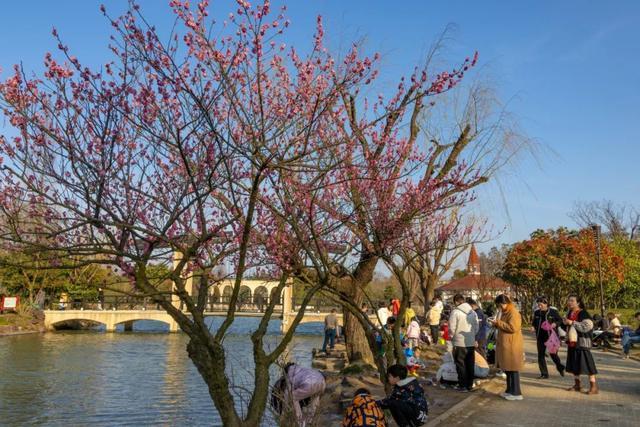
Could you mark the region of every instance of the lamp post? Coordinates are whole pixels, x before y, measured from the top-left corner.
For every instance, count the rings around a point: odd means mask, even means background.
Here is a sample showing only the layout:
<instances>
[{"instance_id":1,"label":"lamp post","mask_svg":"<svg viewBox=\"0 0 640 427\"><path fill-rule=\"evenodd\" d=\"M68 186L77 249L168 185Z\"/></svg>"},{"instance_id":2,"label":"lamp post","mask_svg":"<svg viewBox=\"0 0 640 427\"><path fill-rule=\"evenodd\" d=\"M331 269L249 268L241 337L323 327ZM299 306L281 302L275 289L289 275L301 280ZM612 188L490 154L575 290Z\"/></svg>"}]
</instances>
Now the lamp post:
<instances>
[{"instance_id":1,"label":"lamp post","mask_svg":"<svg viewBox=\"0 0 640 427\"><path fill-rule=\"evenodd\" d=\"M604 295L602 274L601 257L601 229L600 225L592 224L591 227L594 233L596 244L597 257L598 267L599 283L600 287L600 303L601 315L604 320L605 316L605 310Z\"/></svg>"}]
</instances>

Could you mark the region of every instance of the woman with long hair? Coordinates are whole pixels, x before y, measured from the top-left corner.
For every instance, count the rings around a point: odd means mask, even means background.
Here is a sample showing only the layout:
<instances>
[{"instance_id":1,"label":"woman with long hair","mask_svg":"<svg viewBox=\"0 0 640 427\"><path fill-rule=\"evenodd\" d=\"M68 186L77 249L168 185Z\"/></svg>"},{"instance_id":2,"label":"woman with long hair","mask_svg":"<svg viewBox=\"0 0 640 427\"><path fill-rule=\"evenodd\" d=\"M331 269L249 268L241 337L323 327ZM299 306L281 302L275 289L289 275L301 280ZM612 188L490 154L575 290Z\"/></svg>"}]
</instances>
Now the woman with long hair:
<instances>
[{"instance_id":1,"label":"woman with long hair","mask_svg":"<svg viewBox=\"0 0 640 427\"><path fill-rule=\"evenodd\" d=\"M496 297L495 303L500 312L496 319L491 318L487 320L495 326L498 331L496 342L496 358L497 366L504 371L507 376L507 386L506 391L500 395L508 401L523 400L523 398L520 387L520 380L519 373L522 369L524 364L523 355L523 338L521 328L522 320L519 312L511 300L507 295L501 294Z\"/></svg>"},{"instance_id":2,"label":"woman with long hair","mask_svg":"<svg viewBox=\"0 0 640 427\"><path fill-rule=\"evenodd\" d=\"M594 325L591 317L585 308L582 299L577 295L570 295L568 298L568 306L569 310L564 321L567 331L567 340L568 346L566 368L567 372L573 373L574 377L574 385L567 390L581 391L580 375L589 375L590 388L586 394L598 394L598 387L596 381L597 370L591 352Z\"/></svg>"}]
</instances>

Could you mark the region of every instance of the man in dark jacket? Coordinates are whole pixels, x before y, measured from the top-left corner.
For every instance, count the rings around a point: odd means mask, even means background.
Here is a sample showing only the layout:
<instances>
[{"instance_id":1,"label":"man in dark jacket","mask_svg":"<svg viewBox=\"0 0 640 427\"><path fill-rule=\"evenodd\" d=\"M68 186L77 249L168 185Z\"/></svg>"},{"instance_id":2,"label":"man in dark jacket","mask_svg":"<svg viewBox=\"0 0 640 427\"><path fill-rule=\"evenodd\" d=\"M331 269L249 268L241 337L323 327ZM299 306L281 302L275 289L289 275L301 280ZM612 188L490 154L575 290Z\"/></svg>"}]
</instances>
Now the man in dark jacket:
<instances>
[{"instance_id":1,"label":"man in dark jacket","mask_svg":"<svg viewBox=\"0 0 640 427\"><path fill-rule=\"evenodd\" d=\"M483 310L476 301L471 298L467 298L467 302L472 308L476 314L478 319L478 331L476 335L477 349L476 349L479 354L486 358L486 353L487 337L489 329L489 326L487 322L487 317Z\"/></svg>"},{"instance_id":2,"label":"man in dark jacket","mask_svg":"<svg viewBox=\"0 0 640 427\"><path fill-rule=\"evenodd\" d=\"M558 311L554 308L549 306L548 299L542 296L536 299L538 309L534 311L532 324L536 337L538 357L538 362L540 373L539 379L548 379L549 375L546 362L546 348L545 343L549 338L549 332L542 328L542 324L546 321L553 326L553 330L557 331L558 326L562 324L562 319ZM565 368L560 359L557 353L555 354L549 354L561 376L564 376Z\"/></svg>"},{"instance_id":3,"label":"man in dark jacket","mask_svg":"<svg viewBox=\"0 0 640 427\"><path fill-rule=\"evenodd\" d=\"M396 364L391 366L387 369L388 382L394 387L388 397L377 402L382 409L389 409L395 421L399 427L415 427L423 425L427 419L428 407L423 388L420 385L416 377L407 378L408 374L408 369L404 366Z\"/></svg>"}]
</instances>

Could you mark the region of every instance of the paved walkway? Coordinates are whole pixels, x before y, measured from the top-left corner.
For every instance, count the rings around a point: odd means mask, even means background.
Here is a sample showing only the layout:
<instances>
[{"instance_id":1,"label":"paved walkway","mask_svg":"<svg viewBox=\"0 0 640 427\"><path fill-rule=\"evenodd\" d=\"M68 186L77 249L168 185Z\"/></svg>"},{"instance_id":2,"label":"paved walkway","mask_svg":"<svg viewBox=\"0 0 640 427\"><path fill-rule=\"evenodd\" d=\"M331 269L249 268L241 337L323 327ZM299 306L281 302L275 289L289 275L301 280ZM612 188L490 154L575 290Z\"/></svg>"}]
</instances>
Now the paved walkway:
<instances>
[{"instance_id":1,"label":"paved walkway","mask_svg":"<svg viewBox=\"0 0 640 427\"><path fill-rule=\"evenodd\" d=\"M525 342L525 350L527 354L527 364L521 376L521 384L524 397L524 401L508 402L497 395L504 390L504 380L497 385L478 395L459 413L445 420L441 425L509 426L640 426L640 362L632 360L622 360L620 355L594 350L593 354L599 371L598 380L601 394L590 396L583 393L569 392L564 390L574 383L571 375L563 378L558 375L552 362L548 360L551 378L547 380L536 380L539 374L534 340L529 336ZM566 354L561 350L561 359L566 361ZM583 387L588 379L583 376Z\"/></svg>"}]
</instances>

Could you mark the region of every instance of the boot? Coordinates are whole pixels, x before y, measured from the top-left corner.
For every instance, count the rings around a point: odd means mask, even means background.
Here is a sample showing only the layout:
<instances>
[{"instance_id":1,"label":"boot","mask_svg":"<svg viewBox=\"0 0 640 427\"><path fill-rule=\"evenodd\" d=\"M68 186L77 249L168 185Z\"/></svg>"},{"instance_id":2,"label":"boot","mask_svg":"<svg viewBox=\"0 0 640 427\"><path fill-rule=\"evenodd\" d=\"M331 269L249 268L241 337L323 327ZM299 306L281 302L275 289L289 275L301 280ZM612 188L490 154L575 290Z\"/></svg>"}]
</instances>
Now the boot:
<instances>
[{"instance_id":1,"label":"boot","mask_svg":"<svg viewBox=\"0 0 640 427\"><path fill-rule=\"evenodd\" d=\"M566 390L568 391L575 391L580 392L581 390L581 383L579 378L575 378L574 381L574 386L571 387Z\"/></svg>"},{"instance_id":2,"label":"boot","mask_svg":"<svg viewBox=\"0 0 640 427\"><path fill-rule=\"evenodd\" d=\"M590 387L587 393L589 395L594 395L599 393L599 390L596 382L594 381L592 382L590 382Z\"/></svg>"}]
</instances>

